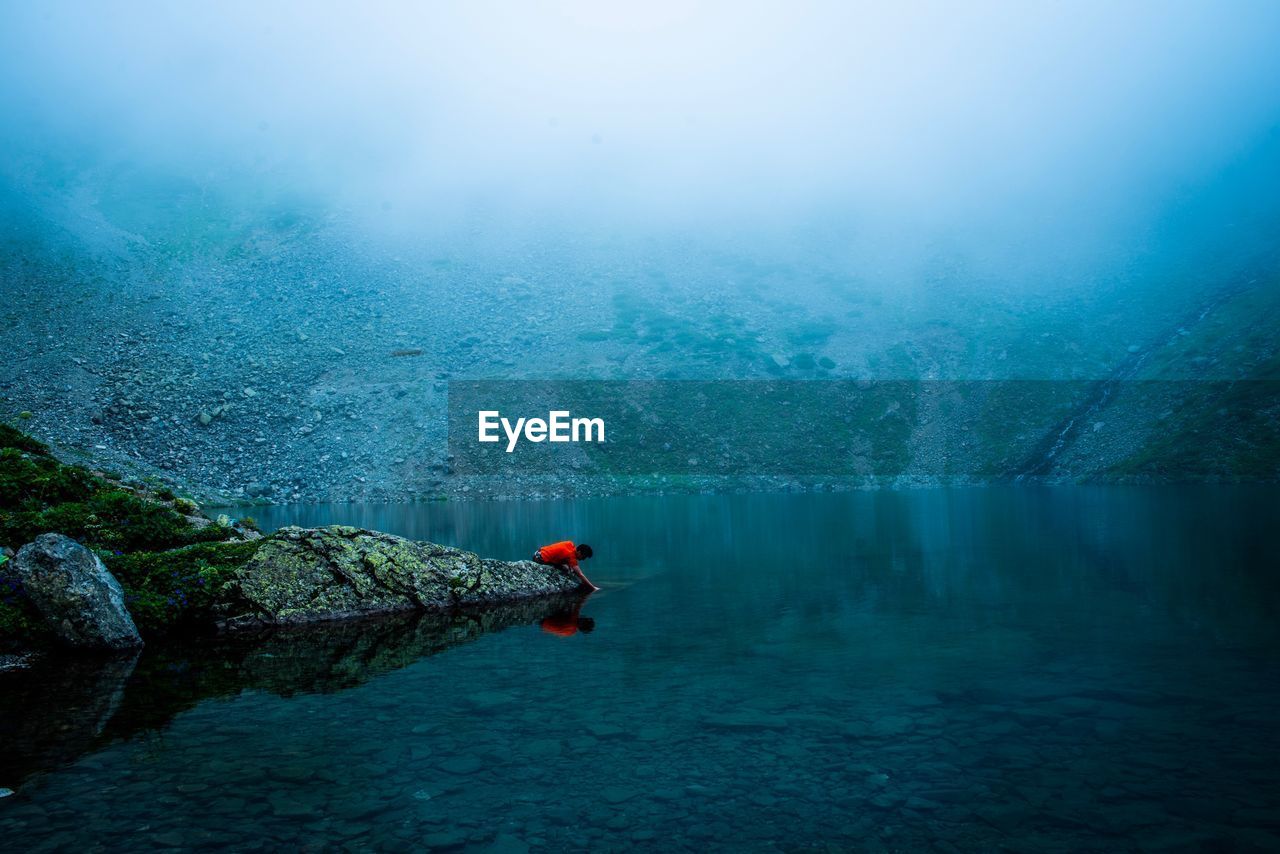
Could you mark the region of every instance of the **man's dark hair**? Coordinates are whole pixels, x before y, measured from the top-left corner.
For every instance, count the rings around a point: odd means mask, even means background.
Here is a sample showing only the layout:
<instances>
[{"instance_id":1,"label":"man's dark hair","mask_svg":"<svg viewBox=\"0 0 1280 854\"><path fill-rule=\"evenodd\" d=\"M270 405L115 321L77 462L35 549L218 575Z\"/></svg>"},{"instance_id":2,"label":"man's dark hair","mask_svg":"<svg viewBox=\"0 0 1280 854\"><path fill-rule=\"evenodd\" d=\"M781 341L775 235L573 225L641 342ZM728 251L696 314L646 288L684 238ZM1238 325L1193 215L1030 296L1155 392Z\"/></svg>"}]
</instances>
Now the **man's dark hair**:
<instances>
[{"instance_id":1,"label":"man's dark hair","mask_svg":"<svg viewBox=\"0 0 1280 854\"><path fill-rule=\"evenodd\" d=\"M576 548L578 558L589 558L593 556L593 550L588 544L579 544Z\"/></svg>"},{"instance_id":2,"label":"man's dark hair","mask_svg":"<svg viewBox=\"0 0 1280 854\"><path fill-rule=\"evenodd\" d=\"M595 619L588 617L582 617L577 620L577 625L580 631L584 633L591 633L595 628Z\"/></svg>"}]
</instances>

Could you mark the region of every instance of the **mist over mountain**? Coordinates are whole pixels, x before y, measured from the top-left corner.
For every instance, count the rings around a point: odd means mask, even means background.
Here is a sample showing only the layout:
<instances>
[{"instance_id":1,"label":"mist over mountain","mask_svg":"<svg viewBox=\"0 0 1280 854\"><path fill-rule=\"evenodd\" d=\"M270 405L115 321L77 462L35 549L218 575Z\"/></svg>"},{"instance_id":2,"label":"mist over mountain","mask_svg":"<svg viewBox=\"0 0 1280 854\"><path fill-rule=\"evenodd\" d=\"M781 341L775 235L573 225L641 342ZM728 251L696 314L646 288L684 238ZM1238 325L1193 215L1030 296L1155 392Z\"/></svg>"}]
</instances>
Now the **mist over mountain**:
<instances>
[{"instance_id":1,"label":"mist over mountain","mask_svg":"<svg viewBox=\"0 0 1280 854\"><path fill-rule=\"evenodd\" d=\"M591 2L529 5L297 4L2 4L0 15L0 319L7 347L0 369L0 415L57 444L225 497L320 498L436 496L462 488L447 477L444 408L450 378L1066 380L1118 383L1101 404L1083 393L1067 446L1033 474L1050 477L1150 477L1191 451L1223 458L1220 477L1275 475L1275 399L1241 397L1222 381L1276 380L1280 302L1280 8L1273 3L869 4L657 3L623 13ZM1051 419L1018 427L1024 447L984 449L1025 463L1062 425ZM1142 378L1219 382L1160 401L1121 392ZM571 476L558 484L501 484L506 493L588 490ZM931 432L913 421L905 453L928 458ZM1220 413L1258 412L1247 426Z\"/></svg>"}]
</instances>

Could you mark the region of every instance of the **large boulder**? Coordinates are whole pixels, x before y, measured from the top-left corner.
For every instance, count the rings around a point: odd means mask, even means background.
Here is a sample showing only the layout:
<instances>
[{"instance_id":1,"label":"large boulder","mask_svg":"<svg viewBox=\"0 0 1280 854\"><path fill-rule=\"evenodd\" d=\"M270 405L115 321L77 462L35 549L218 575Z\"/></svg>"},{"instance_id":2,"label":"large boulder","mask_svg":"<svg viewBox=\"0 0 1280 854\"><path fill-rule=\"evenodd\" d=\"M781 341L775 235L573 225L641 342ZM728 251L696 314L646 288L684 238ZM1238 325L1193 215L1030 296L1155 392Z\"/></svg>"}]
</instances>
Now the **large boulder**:
<instances>
[{"instance_id":1,"label":"large boulder","mask_svg":"<svg viewBox=\"0 0 1280 854\"><path fill-rule=\"evenodd\" d=\"M578 579L565 570L528 561L510 562L486 559L468 551L352 527L336 526L323 528L284 527L265 540L251 559L237 571L236 592L243 611L227 621L232 625L254 621L281 624L410 610L442 610L511 602L532 597L571 592L580 586Z\"/></svg>"},{"instance_id":2,"label":"large boulder","mask_svg":"<svg viewBox=\"0 0 1280 854\"><path fill-rule=\"evenodd\" d=\"M21 549L14 560L14 568L28 596L62 642L73 647L119 650L140 647L143 642L124 602L124 593L119 583L93 552L62 534L50 533L41 535Z\"/></svg>"}]
</instances>

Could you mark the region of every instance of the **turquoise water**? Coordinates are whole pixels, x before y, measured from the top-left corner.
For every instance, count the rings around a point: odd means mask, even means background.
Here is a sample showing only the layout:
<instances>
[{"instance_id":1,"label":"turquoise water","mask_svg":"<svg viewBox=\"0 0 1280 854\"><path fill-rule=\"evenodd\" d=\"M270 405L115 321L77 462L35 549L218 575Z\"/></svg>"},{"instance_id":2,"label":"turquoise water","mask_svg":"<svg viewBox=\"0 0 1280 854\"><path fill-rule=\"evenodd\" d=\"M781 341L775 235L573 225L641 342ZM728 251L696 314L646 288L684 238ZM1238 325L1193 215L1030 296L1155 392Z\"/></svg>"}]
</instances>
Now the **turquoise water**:
<instances>
[{"instance_id":1,"label":"turquoise water","mask_svg":"<svg viewBox=\"0 0 1280 854\"><path fill-rule=\"evenodd\" d=\"M584 569L604 589L578 605L595 630L563 637L540 630L539 621L576 603L549 603L475 619L409 618L348 624L245 642L149 648L139 660L2 676L4 737L0 782L18 793L0 801L0 835L23 850L193 847L499 851L646 848L656 850L1274 850L1280 846L1280 666L1279 503L1274 488L1007 488L830 495L701 497L542 502L276 508L256 514L267 525L351 522L516 559L544 541L568 537L591 542L598 555Z\"/></svg>"}]
</instances>

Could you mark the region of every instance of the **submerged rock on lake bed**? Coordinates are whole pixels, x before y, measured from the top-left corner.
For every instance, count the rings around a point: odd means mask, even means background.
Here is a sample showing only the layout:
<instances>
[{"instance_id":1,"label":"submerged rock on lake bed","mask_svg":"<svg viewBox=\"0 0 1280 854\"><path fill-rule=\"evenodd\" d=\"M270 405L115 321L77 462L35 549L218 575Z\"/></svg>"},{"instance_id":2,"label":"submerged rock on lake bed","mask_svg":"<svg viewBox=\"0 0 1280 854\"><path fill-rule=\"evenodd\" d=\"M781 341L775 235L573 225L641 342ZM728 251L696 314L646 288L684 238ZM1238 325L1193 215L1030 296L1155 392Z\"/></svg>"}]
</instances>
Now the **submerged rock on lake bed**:
<instances>
[{"instance_id":1,"label":"submerged rock on lake bed","mask_svg":"<svg viewBox=\"0 0 1280 854\"><path fill-rule=\"evenodd\" d=\"M286 527L264 540L253 556L236 572L235 589L249 613L227 620L230 626L243 622L293 623L417 609L440 610L454 607L502 603L537 596L565 593L578 589L579 581L565 570L528 561L509 562L482 558L472 552L347 526L321 528Z\"/></svg>"}]
</instances>

